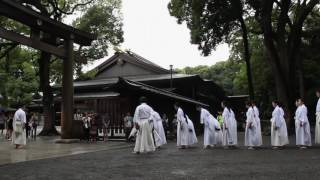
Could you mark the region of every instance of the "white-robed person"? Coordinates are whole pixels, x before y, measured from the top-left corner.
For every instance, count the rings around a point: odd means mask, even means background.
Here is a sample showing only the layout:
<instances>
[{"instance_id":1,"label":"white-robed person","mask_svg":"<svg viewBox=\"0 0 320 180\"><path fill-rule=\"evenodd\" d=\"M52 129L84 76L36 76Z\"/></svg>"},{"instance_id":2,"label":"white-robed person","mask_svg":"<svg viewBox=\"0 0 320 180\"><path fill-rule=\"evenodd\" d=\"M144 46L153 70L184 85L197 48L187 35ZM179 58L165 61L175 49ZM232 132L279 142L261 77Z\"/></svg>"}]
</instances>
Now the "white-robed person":
<instances>
[{"instance_id":1,"label":"white-robed person","mask_svg":"<svg viewBox=\"0 0 320 180\"><path fill-rule=\"evenodd\" d=\"M136 109L134 115L133 121L134 123L135 129L137 129L135 146L134 149L133 153L140 154L138 153L150 152L155 151L154 140L152 134L152 127L153 119L152 121L153 116L152 116L154 111L153 110L148 104L147 106L147 100L144 96L140 98L140 103L141 103Z\"/></svg>"},{"instance_id":2,"label":"white-robed person","mask_svg":"<svg viewBox=\"0 0 320 180\"><path fill-rule=\"evenodd\" d=\"M246 116L246 120L245 137L245 143L244 145L250 149L254 149L254 147L259 146L258 137L258 132L257 134L258 129L257 124L255 118L254 110L251 103L250 102L246 102L246 106L248 110L247 109Z\"/></svg>"},{"instance_id":3,"label":"white-robed person","mask_svg":"<svg viewBox=\"0 0 320 180\"><path fill-rule=\"evenodd\" d=\"M223 101L221 104L222 108L224 109L222 114L223 120L224 121L223 124L223 146L227 147L226 148L230 147L234 147L237 146L238 141L237 138L237 122L235 118L235 115L233 111L230 107L228 102L227 101Z\"/></svg>"},{"instance_id":4,"label":"white-robed person","mask_svg":"<svg viewBox=\"0 0 320 180\"><path fill-rule=\"evenodd\" d=\"M153 133L156 147L159 148L160 148L162 145L167 144L165 133L162 122L162 118L160 116L158 112L154 111L153 112L153 126L154 128Z\"/></svg>"},{"instance_id":5,"label":"white-robed person","mask_svg":"<svg viewBox=\"0 0 320 180\"><path fill-rule=\"evenodd\" d=\"M188 122L188 129L189 133L188 138L188 146L194 145L194 144L198 143L198 141L195 130L194 125L191 119L186 115L187 116L185 116Z\"/></svg>"},{"instance_id":6,"label":"white-robed person","mask_svg":"<svg viewBox=\"0 0 320 180\"><path fill-rule=\"evenodd\" d=\"M215 117L207 110L201 107L202 106L197 106L197 110L200 111L200 123L204 125L204 148L213 147L216 145L221 144L222 142L222 131L219 123Z\"/></svg>"},{"instance_id":7,"label":"white-robed person","mask_svg":"<svg viewBox=\"0 0 320 180\"><path fill-rule=\"evenodd\" d=\"M289 144L287 129L286 122L285 123L284 113L283 109L279 106L279 102L275 100L275 101L272 102L274 109L272 113L271 124L271 145L273 149L277 149L286 145Z\"/></svg>"},{"instance_id":8,"label":"white-robed person","mask_svg":"<svg viewBox=\"0 0 320 180\"><path fill-rule=\"evenodd\" d=\"M15 146L16 150L17 149L21 148L25 146L27 142L26 137L26 131L25 126L27 121L26 120L26 114L22 105L15 113L13 119L13 127L12 142Z\"/></svg>"},{"instance_id":9,"label":"white-robed person","mask_svg":"<svg viewBox=\"0 0 320 180\"><path fill-rule=\"evenodd\" d=\"M188 147L189 143L189 130L188 121L185 114L180 106L180 104L175 102L174 107L177 112L176 117L177 115L177 147L183 149Z\"/></svg>"},{"instance_id":10,"label":"white-robed person","mask_svg":"<svg viewBox=\"0 0 320 180\"><path fill-rule=\"evenodd\" d=\"M320 144L320 90L319 88L316 92L316 95L318 99L316 107L316 118L315 133L315 142L316 144Z\"/></svg>"},{"instance_id":11,"label":"white-robed person","mask_svg":"<svg viewBox=\"0 0 320 180\"><path fill-rule=\"evenodd\" d=\"M311 146L312 143L311 140L310 126L307 115L307 108L304 104L303 100L301 98L296 100L296 104L297 108L295 115L295 120L296 138L296 145L302 149L304 149L308 146Z\"/></svg>"},{"instance_id":12,"label":"white-robed person","mask_svg":"<svg viewBox=\"0 0 320 180\"><path fill-rule=\"evenodd\" d=\"M261 123L261 121L259 115L259 110L256 105L256 102L255 101L251 101L253 102L251 103L253 108L254 116L257 127L257 133L258 141L257 146L262 146L263 143L262 138Z\"/></svg>"}]
</instances>

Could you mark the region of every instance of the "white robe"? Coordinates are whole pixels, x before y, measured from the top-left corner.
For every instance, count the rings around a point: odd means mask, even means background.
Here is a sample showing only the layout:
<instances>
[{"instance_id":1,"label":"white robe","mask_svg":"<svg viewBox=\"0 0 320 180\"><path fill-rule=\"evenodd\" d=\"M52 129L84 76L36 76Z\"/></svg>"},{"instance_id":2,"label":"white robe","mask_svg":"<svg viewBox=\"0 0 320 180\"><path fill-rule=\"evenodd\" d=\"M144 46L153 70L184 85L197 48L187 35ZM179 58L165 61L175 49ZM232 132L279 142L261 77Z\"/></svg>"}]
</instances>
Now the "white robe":
<instances>
[{"instance_id":1,"label":"white robe","mask_svg":"<svg viewBox=\"0 0 320 180\"><path fill-rule=\"evenodd\" d=\"M156 147L159 147L165 144L167 144L166 138L162 122L162 120L158 112L154 111L153 113L153 117L154 131L153 131L155 142Z\"/></svg>"},{"instance_id":2,"label":"white robe","mask_svg":"<svg viewBox=\"0 0 320 180\"><path fill-rule=\"evenodd\" d=\"M143 103L137 107L135 111L133 122L138 124L139 128L136 136L136 140L134 150L134 152L142 152L140 153L146 152L155 151L154 140L153 141L152 130L152 119L153 109L145 103Z\"/></svg>"},{"instance_id":3,"label":"white robe","mask_svg":"<svg viewBox=\"0 0 320 180\"><path fill-rule=\"evenodd\" d=\"M286 123L284 117L284 112L282 108L278 106L277 105L272 113L271 124L271 145L276 147L277 146L283 146L289 144L288 136L287 132L287 128Z\"/></svg>"},{"instance_id":4,"label":"white robe","mask_svg":"<svg viewBox=\"0 0 320 180\"><path fill-rule=\"evenodd\" d=\"M246 114L247 119L246 120L245 137L245 146L253 147L255 146L259 146L258 129L258 128L255 117L254 110L252 107L249 107Z\"/></svg>"},{"instance_id":5,"label":"white robe","mask_svg":"<svg viewBox=\"0 0 320 180\"><path fill-rule=\"evenodd\" d=\"M234 113L231 109L229 110L228 108L224 108L224 110L222 116L224 121L223 128L223 145L226 146L233 146L237 145L237 124Z\"/></svg>"},{"instance_id":6,"label":"white robe","mask_svg":"<svg viewBox=\"0 0 320 180\"><path fill-rule=\"evenodd\" d=\"M15 112L13 120L13 128L12 139L12 143L16 145L26 145L27 140L26 139L26 131L25 127L26 121L26 113L20 108ZM21 124L22 128L23 126L23 131L19 133L16 130L17 124Z\"/></svg>"},{"instance_id":7,"label":"white robe","mask_svg":"<svg viewBox=\"0 0 320 180\"><path fill-rule=\"evenodd\" d=\"M178 121L177 128L177 146L185 146L189 145L188 139L189 133L189 129L188 125L187 120L183 111L181 108L178 108L177 115L177 123Z\"/></svg>"},{"instance_id":8,"label":"white robe","mask_svg":"<svg viewBox=\"0 0 320 180\"><path fill-rule=\"evenodd\" d=\"M188 125L188 129L189 133L188 138L188 145L192 145L197 143L198 142L195 131L194 125L192 121L192 119L191 121L187 115Z\"/></svg>"},{"instance_id":9,"label":"white robe","mask_svg":"<svg viewBox=\"0 0 320 180\"><path fill-rule=\"evenodd\" d=\"M258 141L257 146L261 146L263 144L262 137L261 125L261 121L259 115L259 111L257 107L255 106L253 106L254 117L256 122L257 128L256 127Z\"/></svg>"},{"instance_id":10,"label":"white robe","mask_svg":"<svg viewBox=\"0 0 320 180\"><path fill-rule=\"evenodd\" d=\"M320 98L319 98L317 103L316 110L316 118L315 133L315 142L316 144L320 144Z\"/></svg>"},{"instance_id":11,"label":"white robe","mask_svg":"<svg viewBox=\"0 0 320 180\"><path fill-rule=\"evenodd\" d=\"M222 131L219 123L207 110L202 108L201 110L200 121L201 124L204 124L204 146L221 144L222 142Z\"/></svg>"},{"instance_id":12,"label":"white robe","mask_svg":"<svg viewBox=\"0 0 320 180\"><path fill-rule=\"evenodd\" d=\"M296 137L296 145L307 146L311 146L312 142L311 143L311 138L310 127L307 115L307 109L305 105L302 105L298 107L295 114L295 119Z\"/></svg>"}]
</instances>

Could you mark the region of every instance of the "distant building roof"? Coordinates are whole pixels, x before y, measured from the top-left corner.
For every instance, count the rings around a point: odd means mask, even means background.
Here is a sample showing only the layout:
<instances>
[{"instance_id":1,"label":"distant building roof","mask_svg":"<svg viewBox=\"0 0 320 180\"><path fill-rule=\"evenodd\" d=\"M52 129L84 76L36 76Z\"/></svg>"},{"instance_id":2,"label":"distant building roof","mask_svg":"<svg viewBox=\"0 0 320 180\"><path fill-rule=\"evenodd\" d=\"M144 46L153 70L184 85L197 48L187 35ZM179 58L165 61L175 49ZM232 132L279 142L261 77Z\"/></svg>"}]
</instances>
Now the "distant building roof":
<instances>
[{"instance_id":1,"label":"distant building roof","mask_svg":"<svg viewBox=\"0 0 320 180\"><path fill-rule=\"evenodd\" d=\"M166 74L170 73L170 70L165 69L158 65L152 62L133 52L129 51L124 52L120 51L118 52L117 52L110 58L95 68L99 71L98 72L97 75L101 73L111 66L112 65L121 59L123 61L125 61L136 65L149 70L157 73L158 74Z\"/></svg>"}]
</instances>

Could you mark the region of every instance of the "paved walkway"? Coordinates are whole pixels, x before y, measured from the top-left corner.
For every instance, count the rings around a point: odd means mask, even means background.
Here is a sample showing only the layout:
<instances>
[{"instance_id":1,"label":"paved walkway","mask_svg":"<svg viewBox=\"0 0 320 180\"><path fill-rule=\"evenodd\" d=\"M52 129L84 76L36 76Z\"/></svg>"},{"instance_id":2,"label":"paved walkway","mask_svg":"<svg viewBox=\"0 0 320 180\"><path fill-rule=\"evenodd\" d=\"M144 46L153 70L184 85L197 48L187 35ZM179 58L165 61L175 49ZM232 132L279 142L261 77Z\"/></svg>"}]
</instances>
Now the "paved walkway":
<instances>
[{"instance_id":1,"label":"paved walkway","mask_svg":"<svg viewBox=\"0 0 320 180\"><path fill-rule=\"evenodd\" d=\"M96 143L90 142L90 143L83 141L79 143L67 144L58 144L54 142L55 140L61 138L57 136L55 137L37 137L37 140L28 139L28 142L26 148L17 150L13 146L10 141L5 140L3 136L0 136L0 165L4 164L20 162L47 158L51 158L72 155L84 153L115 149L120 148L126 148L131 145L125 142L110 142L112 141L104 142L100 141Z\"/></svg>"},{"instance_id":2,"label":"paved walkway","mask_svg":"<svg viewBox=\"0 0 320 180\"><path fill-rule=\"evenodd\" d=\"M292 144L284 150L272 150L268 147L270 137L264 137L264 142L267 146L257 150L246 150L242 145L239 149L229 150L225 150L220 147L214 149L202 150L202 138L199 138L200 142L195 147L184 150L177 149L174 141L170 141L166 146L154 153L136 155L131 153L133 145L120 142L114 142L91 144L84 143L76 144L56 144L52 143L52 139L42 139L36 142L30 142L27 149L23 150L13 150L11 145L6 142L1 143L0 158L0 162L7 161L0 166L0 180L39 180L43 179L48 180L108 180L112 179L127 180L186 179L197 179L201 180L212 179L216 179L220 180L227 179L247 180L254 179L271 180L278 179L298 179L319 180L320 174L320 146L315 146L306 150L299 150ZM243 145L243 133L239 133L239 144ZM290 137L291 142L294 143L294 137ZM7 164L9 162L20 162Z\"/></svg>"}]
</instances>

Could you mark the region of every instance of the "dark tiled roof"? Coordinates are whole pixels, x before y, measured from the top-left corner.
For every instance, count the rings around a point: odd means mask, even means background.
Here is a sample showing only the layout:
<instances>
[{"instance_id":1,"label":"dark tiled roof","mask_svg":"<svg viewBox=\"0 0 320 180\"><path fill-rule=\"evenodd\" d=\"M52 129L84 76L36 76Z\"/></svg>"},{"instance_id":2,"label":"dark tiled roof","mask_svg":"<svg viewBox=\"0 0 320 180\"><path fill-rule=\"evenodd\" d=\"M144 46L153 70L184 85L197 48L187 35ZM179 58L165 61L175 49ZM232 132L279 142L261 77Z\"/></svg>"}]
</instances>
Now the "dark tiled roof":
<instances>
[{"instance_id":1,"label":"dark tiled roof","mask_svg":"<svg viewBox=\"0 0 320 180\"><path fill-rule=\"evenodd\" d=\"M101 92L85 93L78 93L74 94L74 99L78 100L83 99L96 99L110 97L115 97L120 95L120 93L107 91L108 92ZM56 100L61 100L61 96L59 96L54 99Z\"/></svg>"},{"instance_id":2,"label":"dark tiled roof","mask_svg":"<svg viewBox=\"0 0 320 180\"><path fill-rule=\"evenodd\" d=\"M148 69L159 74L165 74L170 73L170 70L168 70L150 61L135 53L130 51L125 51L127 52L117 52L111 57L107 60L95 68L98 70L98 74L99 74L105 70L118 60L120 58L125 61L131 63L135 64L142 67L146 69Z\"/></svg>"},{"instance_id":3,"label":"dark tiled roof","mask_svg":"<svg viewBox=\"0 0 320 180\"><path fill-rule=\"evenodd\" d=\"M75 88L79 87L90 86L94 86L109 85L114 84L118 82L118 78L108 78L104 79L96 79L84 81L78 81L74 82L74 86ZM158 75L147 75L133 76L123 77L129 80L141 82L152 81L168 80L171 79L171 74L162 74ZM172 77L174 79L183 79L187 78L198 77L198 75L194 75L178 74L173 74Z\"/></svg>"},{"instance_id":4,"label":"dark tiled roof","mask_svg":"<svg viewBox=\"0 0 320 180\"><path fill-rule=\"evenodd\" d=\"M196 100L177 94L174 93L166 90L157 88L140 82L137 82L122 78L119 78L119 81L110 89L117 88L122 88L122 87L126 88L130 87L139 90L148 92L169 98L175 99L176 100L194 104L203 106L208 107L209 107L208 105ZM110 88L105 88L108 89Z\"/></svg>"},{"instance_id":5,"label":"dark tiled roof","mask_svg":"<svg viewBox=\"0 0 320 180\"><path fill-rule=\"evenodd\" d=\"M149 65L154 66L162 69L165 69L160 66L154 63L139 55L131 51L127 51L127 55L128 53L131 57L132 56L141 61L144 63L149 64Z\"/></svg>"}]
</instances>

